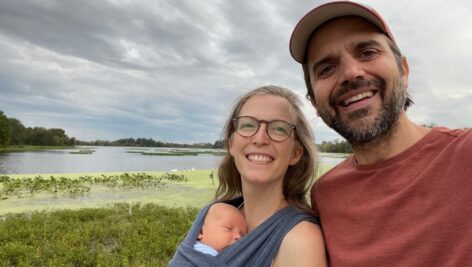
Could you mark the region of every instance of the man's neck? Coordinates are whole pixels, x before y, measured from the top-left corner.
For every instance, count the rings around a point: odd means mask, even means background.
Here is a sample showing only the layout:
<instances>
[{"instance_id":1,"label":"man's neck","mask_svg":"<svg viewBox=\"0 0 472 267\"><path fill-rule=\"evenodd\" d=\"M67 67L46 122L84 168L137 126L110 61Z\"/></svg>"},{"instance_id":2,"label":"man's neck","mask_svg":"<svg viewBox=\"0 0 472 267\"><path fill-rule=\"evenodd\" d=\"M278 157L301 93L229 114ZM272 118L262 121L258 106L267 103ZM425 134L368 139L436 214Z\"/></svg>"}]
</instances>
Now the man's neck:
<instances>
[{"instance_id":1,"label":"man's neck","mask_svg":"<svg viewBox=\"0 0 472 267\"><path fill-rule=\"evenodd\" d=\"M431 130L428 128L420 126L410 121L404 112L400 117L397 125L394 126L389 134L380 139L364 145L353 145L354 157L358 165L364 165L376 163L390 158L399 154L409 148L427 134Z\"/></svg>"}]
</instances>

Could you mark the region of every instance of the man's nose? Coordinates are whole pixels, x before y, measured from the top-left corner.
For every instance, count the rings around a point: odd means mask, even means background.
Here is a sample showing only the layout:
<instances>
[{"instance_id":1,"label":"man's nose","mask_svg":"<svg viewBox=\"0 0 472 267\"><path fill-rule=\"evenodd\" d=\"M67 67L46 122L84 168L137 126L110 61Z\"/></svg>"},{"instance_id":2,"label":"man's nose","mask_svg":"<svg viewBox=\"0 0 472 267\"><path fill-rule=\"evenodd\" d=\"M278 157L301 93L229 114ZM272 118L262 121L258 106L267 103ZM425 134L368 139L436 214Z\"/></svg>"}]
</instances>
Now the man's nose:
<instances>
[{"instance_id":1,"label":"man's nose","mask_svg":"<svg viewBox=\"0 0 472 267\"><path fill-rule=\"evenodd\" d=\"M354 58L352 57L345 57L341 62L341 76L340 83L342 84L361 79L365 78L365 70L364 70L362 62L360 62Z\"/></svg>"},{"instance_id":2,"label":"man's nose","mask_svg":"<svg viewBox=\"0 0 472 267\"><path fill-rule=\"evenodd\" d=\"M259 145L263 144L267 144L270 142L270 138L267 133L267 123L263 122L264 123L261 123L257 132L253 135L252 140L253 144L259 144Z\"/></svg>"}]
</instances>

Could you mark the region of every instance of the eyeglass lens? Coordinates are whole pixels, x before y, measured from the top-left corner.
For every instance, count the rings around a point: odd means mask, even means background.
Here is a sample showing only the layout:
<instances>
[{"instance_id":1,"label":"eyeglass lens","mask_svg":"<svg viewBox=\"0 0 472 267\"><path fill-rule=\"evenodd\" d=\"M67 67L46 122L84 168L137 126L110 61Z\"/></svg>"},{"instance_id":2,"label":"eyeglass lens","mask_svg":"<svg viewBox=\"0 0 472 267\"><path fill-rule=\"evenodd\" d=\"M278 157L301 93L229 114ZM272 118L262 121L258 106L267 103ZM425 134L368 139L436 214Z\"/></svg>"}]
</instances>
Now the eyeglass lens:
<instances>
[{"instance_id":1,"label":"eyeglass lens","mask_svg":"<svg viewBox=\"0 0 472 267\"><path fill-rule=\"evenodd\" d=\"M261 123L267 123L267 128L266 126L267 133L270 138L275 141L283 141L287 139L291 134L294 128L294 126L287 122L280 120L267 121L259 120L255 118L248 116L243 116L235 119L235 126L237 131L241 136L248 137L253 136L257 132L259 128Z\"/></svg>"}]
</instances>

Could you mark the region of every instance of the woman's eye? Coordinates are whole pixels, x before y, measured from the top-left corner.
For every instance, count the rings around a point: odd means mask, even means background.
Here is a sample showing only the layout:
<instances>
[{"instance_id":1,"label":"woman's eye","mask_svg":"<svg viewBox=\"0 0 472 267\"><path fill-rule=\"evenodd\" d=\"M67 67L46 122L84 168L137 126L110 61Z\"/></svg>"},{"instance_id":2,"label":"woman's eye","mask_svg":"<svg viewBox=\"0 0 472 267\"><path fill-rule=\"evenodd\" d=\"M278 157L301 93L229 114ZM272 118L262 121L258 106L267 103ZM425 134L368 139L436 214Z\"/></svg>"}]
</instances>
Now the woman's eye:
<instances>
[{"instance_id":1,"label":"woman's eye","mask_svg":"<svg viewBox=\"0 0 472 267\"><path fill-rule=\"evenodd\" d=\"M241 125L240 124L240 129L250 129L255 128L255 125L250 123L246 123Z\"/></svg>"},{"instance_id":2,"label":"woman's eye","mask_svg":"<svg viewBox=\"0 0 472 267\"><path fill-rule=\"evenodd\" d=\"M273 128L273 130L275 133L282 134L286 134L287 132L287 130L285 128L281 127L275 127L277 128Z\"/></svg>"}]
</instances>

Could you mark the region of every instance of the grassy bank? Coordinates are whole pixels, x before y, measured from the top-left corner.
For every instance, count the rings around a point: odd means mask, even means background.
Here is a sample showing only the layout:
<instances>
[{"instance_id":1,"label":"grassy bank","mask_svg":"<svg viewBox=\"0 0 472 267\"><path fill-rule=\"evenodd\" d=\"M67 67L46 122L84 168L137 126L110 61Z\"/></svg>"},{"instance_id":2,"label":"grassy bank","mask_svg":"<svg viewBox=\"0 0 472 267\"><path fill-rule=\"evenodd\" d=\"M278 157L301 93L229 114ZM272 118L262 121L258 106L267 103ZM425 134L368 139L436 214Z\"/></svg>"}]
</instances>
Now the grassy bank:
<instances>
[{"instance_id":1,"label":"grassy bank","mask_svg":"<svg viewBox=\"0 0 472 267\"><path fill-rule=\"evenodd\" d=\"M26 146L16 146L0 147L0 153L13 152L25 152L53 150L66 149L71 149L75 147L73 146L30 146L24 145Z\"/></svg>"},{"instance_id":2,"label":"grassy bank","mask_svg":"<svg viewBox=\"0 0 472 267\"><path fill-rule=\"evenodd\" d=\"M65 210L50 212L39 212L6 215L0 223L0 266L165 266L175 251L177 245L188 229L197 212L197 208L171 208L149 203L141 205L116 204L108 208L72 210Z\"/></svg>"},{"instance_id":3,"label":"grassy bank","mask_svg":"<svg viewBox=\"0 0 472 267\"><path fill-rule=\"evenodd\" d=\"M195 217L199 208L210 202L217 186L216 170L211 170L171 172L172 174L185 176L188 180L168 181L165 186L153 187L120 187L91 183L89 191L74 195L66 192L39 191L31 195L13 196L0 201L0 266L166 266ZM58 182L61 176L69 180L80 181L82 177L102 177L104 181L114 181L112 177L122 177L124 173L83 173L81 174L40 174L44 179L53 175ZM23 175L8 175L9 179L32 181L38 174L25 174ZM151 180L166 174L163 172L147 172L145 176ZM142 177L137 173L131 173L125 177ZM209 178L212 171L216 181ZM332 166L324 166L323 172ZM48 185L45 179L40 182Z\"/></svg>"},{"instance_id":4,"label":"grassy bank","mask_svg":"<svg viewBox=\"0 0 472 267\"><path fill-rule=\"evenodd\" d=\"M172 207L183 207L190 206L199 208L211 201L218 184L216 170L198 170L194 171L184 171L170 172L176 175L183 175L189 179L185 182L169 182L165 180L165 186L140 186L144 184L138 182L136 187L108 186L105 184L88 184L84 185L90 190L80 190L76 193L67 191L61 191L53 192L46 190L35 192L31 190L24 190L22 194L12 195L0 201L0 214L27 212L41 210L71 209L92 208L101 207L108 204L119 203L155 203L163 206ZM70 180L78 180L82 177L104 177L120 176L124 174L120 172L105 173L55 174L39 174L42 179L50 178L53 175L58 182L64 178ZM7 175L12 179L20 179L31 180L38 176L38 174L22 174L20 175ZM160 177L167 172L146 172L146 176L156 177ZM82 189L81 184L72 183L64 183L64 186L71 184L71 190ZM324 172L333 166L323 166L321 172ZM0 182L0 193L2 193L4 188L4 184ZM214 180L210 179L210 172L214 173ZM130 176L140 174L129 172Z\"/></svg>"},{"instance_id":5,"label":"grassy bank","mask_svg":"<svg viewBox=\"0 0 472 267\"><path fill-rule=\"evenodd\" d=\"M0 201L0 214L24 212L39 210L74 209L101 207L108 204L117 203L154 203L169 207L182 207L191 206L199 208L211 200L218 184L215 178L215 185L209 177L211 170L200 170L196 171L188 171L170 172L177 176L184 175L188 180L184 182L163 180L164 184L155 185L155 178L160 178L167 172L146 172L147 180L127 180L125 185L122 180L118 181L121 186L114 186L116 180L111 178L112 186L101 183L88 184L78 184L74 182L62 183L61 186L71 185L70 189L83 188L82 185L91 189L78 193L63 191L53 192L46 190L31 193L30 190L22 190L23 194L12 195L5 199ZM75 181L81 180L81 177L95 177L100 178L107 177L122 176L123 173L92 173L70 174L41 174L42 180L53 176L56 181L60 181L64 179ZM35 180L36 174L24 174L22 175L7 175L11 179L22 179L26 182ZM130 178L141 176L142 173L129 173ZM0 182L0 193L4 188ZM27 183L33 187L35 183ZM47 186L46 182L40 183Z\"/></svg>"}]
</instances>

